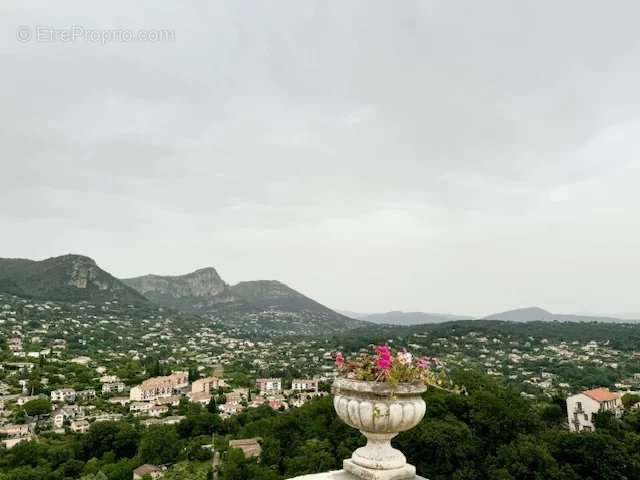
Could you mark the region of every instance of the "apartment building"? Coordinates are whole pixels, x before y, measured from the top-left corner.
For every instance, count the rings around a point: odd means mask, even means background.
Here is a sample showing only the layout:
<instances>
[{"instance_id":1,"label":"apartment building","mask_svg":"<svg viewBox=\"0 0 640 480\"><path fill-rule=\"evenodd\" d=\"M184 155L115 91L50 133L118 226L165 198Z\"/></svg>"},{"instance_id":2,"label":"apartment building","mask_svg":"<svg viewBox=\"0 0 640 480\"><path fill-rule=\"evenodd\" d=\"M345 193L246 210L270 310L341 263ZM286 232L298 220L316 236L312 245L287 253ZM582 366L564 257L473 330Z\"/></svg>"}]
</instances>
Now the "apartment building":
<instances>
[{"instance_id":1,"label":"apartment building","mask_svg":"<svg viewBox=\"0 0 640 480\"><path fill-rule=\"evenodd\" d=\"M130 399L133 401L151 401L162 397L171 396L181 389L188 386L188 372L176 372L170 375L159 377L153 377L145 381L141 384L130 389Z\"/></svg>"},{"instance_id":2,"label":"apartment building","mask_svg":"<svg viewBox=\"0 0 640 480\"><path fill-rule=\"evenodd\" d=\"M218 388L227 385L221 379L215 376L211 376L193 381L191 389L191 393L208 393L206 394L214 393Z\"/></svg>"},{"instance_id":3,"label":"apartment building","mask_svg":"<svg viewBox=\"0 0 640 480\"><path fill-rule=\"evenodd\" d=\"M256 380L256 387L260 393L274 393L282 391L282 382L280 378L263 378Z\"/></svg>"}]
</instances>

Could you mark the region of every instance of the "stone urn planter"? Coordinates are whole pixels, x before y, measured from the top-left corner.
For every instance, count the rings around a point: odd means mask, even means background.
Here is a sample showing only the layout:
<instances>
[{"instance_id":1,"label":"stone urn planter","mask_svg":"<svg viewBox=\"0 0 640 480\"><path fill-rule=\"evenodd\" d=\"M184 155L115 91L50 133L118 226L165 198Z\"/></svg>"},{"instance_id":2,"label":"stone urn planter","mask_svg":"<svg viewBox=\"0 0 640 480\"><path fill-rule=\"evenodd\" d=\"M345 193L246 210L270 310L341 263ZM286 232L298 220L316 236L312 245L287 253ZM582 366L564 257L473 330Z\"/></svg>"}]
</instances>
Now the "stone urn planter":
<instances>
[{"instance_id":1,"label":"stone urn planter","mask_svg":"<svg viewBox=\"0 0 640 480\"><path fill-rule=\"evenodd\" d=\"M367 445L354 451L351 458L344 460L343 466L344 470L359 478L366 480L395 480L416 479L415 467L407 463L404 455L398 450L392 447L390 441L401 432L413 428L424 418L426 407L421 395L426 389L425 384L401 384L394 386L387 383L352 380L338 377L334 382L332 389L334 396L334 407L339 417L348 425L359 430L367 439Z\"/></svg>"}]
</instances>

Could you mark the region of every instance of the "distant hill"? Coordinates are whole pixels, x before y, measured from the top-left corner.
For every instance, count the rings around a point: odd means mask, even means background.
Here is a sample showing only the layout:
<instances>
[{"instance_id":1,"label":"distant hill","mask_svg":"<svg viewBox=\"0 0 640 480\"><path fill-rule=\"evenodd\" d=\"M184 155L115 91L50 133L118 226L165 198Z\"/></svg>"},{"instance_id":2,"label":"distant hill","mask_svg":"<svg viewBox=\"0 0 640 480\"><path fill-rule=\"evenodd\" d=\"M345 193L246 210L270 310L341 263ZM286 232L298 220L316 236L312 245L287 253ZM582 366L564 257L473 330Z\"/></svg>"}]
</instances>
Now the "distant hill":
<instances>
[{"instance_id":1,"label":"distant hill","mask_svg":"<svg viewBox=\"0 0 640 480\"><path fill-rule=\"evenodd\" d=\"M142 294L126 285L99 267L93 259L85 256L69 254L40 261L24 259L14 259L0 258L0 292L12 294L41 300L64 301L74 302L79 301L101 302L115 300L127 303L137 303L148 302Z\"/></svg>"},{"instance_id":2,"label":"distant hill","mask_svg":"<svg viewBox=\"0 0 640 480\"><path fill-rule=\"evenodd\" d=\"M360 326L365 323L340 314L319 303L278 281L272 280L246 281L230 286L223 281L214 268L207 267L185 275L175 276L148 275L123 280L123 282L158 304L178 310L210 317L233 326L242 325L257 329L267 329L283 333L300 334L318 334L342 331Z\"/></svg>"},{"instance_id":3,"label":"distant hill","mask_svg":"<svg viewBox=\"0 0 640 480\"><path fill-rule=\"evenodd\" d=\"M335 311L339 313L342 315L355 319L361 319L365 317L370 314L356 312L342 309L338 309Z\"/></svg>"},{"instance_id":4,"label":"distant hill","mask_svg":"<svg viewBox=\"0 0 640 480\"><path fill-rule=\"evenodd\" d=\"M626 316L622 318L611 316L579 315L569 314L555 314L539 307L526 307L493 314L482 318L484 320L493 320L517 322L533 322L538 321L547 322L551 321L568 322L591 322L614 323L634 323L639 320ZM473 320L478 318L463 315L416 312L410 312L394 311L383 313L366 314L342 311L342 313L351 317L378 324L405 326L448 322L459 320Z\"/></svg>"},{"instance_id":5,"label":"distant hill","mask_svg":"<svg viewBox=\"0 0 640 480\"><path fill-rule=\"evenodd\" d=\"M530 307L526 308L517 309L489 315L484 319L491 320L498 320L518 322L547 321L574 322L592 322L615 323L621 323L632 322L635 320L627 319L622 319L614 317L565 314L555 314L538 307Z\"/></svg>"},{"instance_id":6,"label":"distant hill","mask_svg":"<svg viewBox=\"0 0 640 480\"><path fill-rule=\"evenodd\" d=\"M554 319L554 315L551 313L539 307L526 307L528 308L523 308L497 313L484 317L485 319L496 320L503 320L520 322L537 321L549 321Z\"/></svg>"},{"instance_id":7,"label":"distant hill","mask_svg":"<svg viewBox=\"0 0 640 480\"><path fill-rule=\"evenodd\" d=\"M400 325L413 325L431 323L438 323L456 320L463 320L472 319L472 317L462 315L416 312L391 311L384 313L362 314L351 314L355 318L379 324Z\"/></svg>"},{"instance_id":8,"label":"distant hill","mask_svg":"<svg viewBox=\"0 0 640 480\"><path fill-rule=\"evenodd\" d=\"M343 316L276 280L260 280L256 281L244 281L230 287L231 292L246 300L250 304L258 309L267 310L296 311L306 310L307 311L335 315L340 317Z\"/></svg>"}]
</instances>

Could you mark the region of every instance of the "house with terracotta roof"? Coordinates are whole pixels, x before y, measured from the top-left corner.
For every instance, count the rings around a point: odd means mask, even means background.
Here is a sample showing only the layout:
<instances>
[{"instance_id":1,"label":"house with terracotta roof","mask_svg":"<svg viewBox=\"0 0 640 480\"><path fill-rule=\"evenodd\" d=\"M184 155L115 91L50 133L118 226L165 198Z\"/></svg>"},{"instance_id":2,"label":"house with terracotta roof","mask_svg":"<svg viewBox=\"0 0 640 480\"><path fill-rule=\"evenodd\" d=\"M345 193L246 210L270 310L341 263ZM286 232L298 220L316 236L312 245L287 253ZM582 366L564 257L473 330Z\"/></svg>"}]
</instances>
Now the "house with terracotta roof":
<instances>
[{"instance_id":1,"label":"house with terracotta roof","mask_svg":"<svg viewBox=\"0 0 640 480\"><path fill-rule=\"evenodd\" d=\"M156 479L162 477L164 473L160 467L153 465L149 464L145 464L133 470L133 480L140 480L146 476L151 477L149 478Z\"/></svg>"},{"instance_id":2,"label":"house with terracotta roof","mask_svg":"<svg viewBox=\"0 0 640 480\"><path fill-rule=\"evenodd\" d=\"M236 448L241 450L246 458L252 458L259 457L262 452L262 448L259 442L263 439L259 438L251 438L249 439L241 439L233 440L229 441L229 448Z\"/></svg>"},{"instance_id":3,"label":"house with terracotta roof","mask_svg":"<svg viewBox=\"0 0 640 480\"><path fill-rule=\"evenodd\" d=\"M595 428L593 421L596 413L608 411L613 413L617 416L621 415L623 407L621 400L622 394L615 392L611 392L606 388L596 388L573 395L567 398L567 411L569 427L572 432L586 432L593 431Z\"/></svg>"}]
</instances>

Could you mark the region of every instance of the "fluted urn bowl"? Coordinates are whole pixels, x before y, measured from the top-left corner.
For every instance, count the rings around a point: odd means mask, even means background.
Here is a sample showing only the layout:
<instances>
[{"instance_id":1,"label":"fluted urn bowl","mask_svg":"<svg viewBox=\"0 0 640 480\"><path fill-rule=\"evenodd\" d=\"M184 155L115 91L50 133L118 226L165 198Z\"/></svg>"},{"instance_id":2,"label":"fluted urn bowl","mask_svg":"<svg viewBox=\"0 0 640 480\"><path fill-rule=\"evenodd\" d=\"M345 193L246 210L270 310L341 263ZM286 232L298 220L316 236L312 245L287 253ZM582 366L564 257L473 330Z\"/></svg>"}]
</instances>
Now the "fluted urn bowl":
<instances>
[{"instance_id":1,"label":"fluted urn bowl","mask_svg":"<svg viewBox=\"0 0 640 480\"><path fill-rule=\"evenodd\" d=\"M332 390L334 394L334 407L339 417L348 425L359 430L367 439L367 445L356 450L350 459L344 460L344 469L360 478L370 480L399 480L415 478L415 467L406 463L406 458L401 452L391 446L390 440L401 432L411 429L421 421L425 414L426 406L421 396L426 389L425 384L400 384L393 386L387 383L361 381L343 378L337 378L334 382Z\"/></svg>"}]
</instances>

